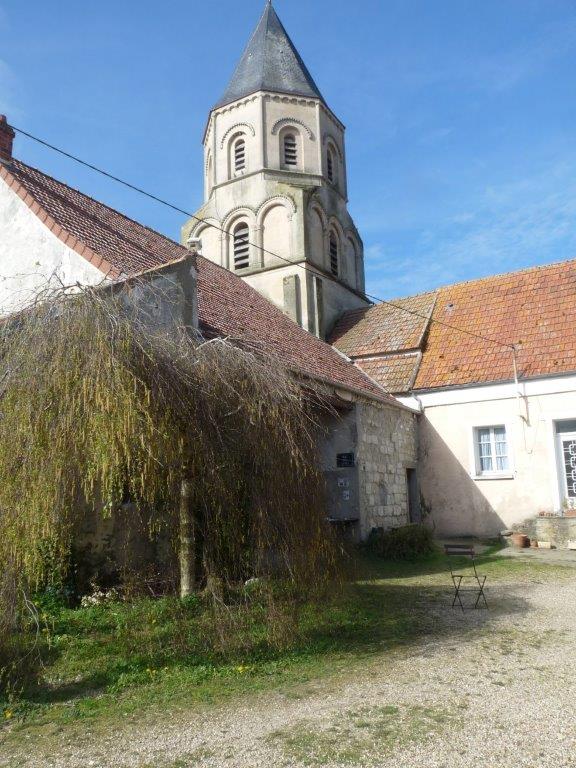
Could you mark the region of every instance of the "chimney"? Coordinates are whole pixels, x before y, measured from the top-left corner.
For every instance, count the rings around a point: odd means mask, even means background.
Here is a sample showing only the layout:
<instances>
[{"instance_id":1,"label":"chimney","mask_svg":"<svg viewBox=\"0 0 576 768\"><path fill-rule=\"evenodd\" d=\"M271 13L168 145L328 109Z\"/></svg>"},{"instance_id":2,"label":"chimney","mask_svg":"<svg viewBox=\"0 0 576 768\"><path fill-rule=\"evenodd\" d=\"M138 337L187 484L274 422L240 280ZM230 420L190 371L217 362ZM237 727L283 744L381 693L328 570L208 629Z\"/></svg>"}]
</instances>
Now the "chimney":
<instances>
[{"instance_id":1,"label":"chimney","mask_svg":"<svg viewBox=\"0 0 576 768\"><path fill-rule=\"evenodd\" d=\"M16 133L8 123L5 115L0 115L0 163L9 163L12 159L12 155L13 141Z\"/></svg>"}]
</instances>

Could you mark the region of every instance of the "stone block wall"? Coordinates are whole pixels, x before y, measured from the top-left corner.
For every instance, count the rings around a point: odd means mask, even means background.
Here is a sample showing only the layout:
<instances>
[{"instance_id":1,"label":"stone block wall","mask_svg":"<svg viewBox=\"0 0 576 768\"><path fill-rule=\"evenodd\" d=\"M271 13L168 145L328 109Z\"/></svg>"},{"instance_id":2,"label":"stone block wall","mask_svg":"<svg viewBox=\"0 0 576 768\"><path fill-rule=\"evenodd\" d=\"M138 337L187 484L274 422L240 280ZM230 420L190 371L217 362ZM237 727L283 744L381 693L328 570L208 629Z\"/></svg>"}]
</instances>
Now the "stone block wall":
<instances>
[{"instance_id":1,"label":"stone block wall","mask_svg":"<svg viewBox=\"0 0 576 768\"><path fill-rule=\"evenodd\" d=\"M357 448L357 460L359 476L361 531L362 538L366 538L374 527L391 528L410 523L407 470L417 468L418 450L418 416L407 409L365 402L357 404L358 441Z\"/></svg>"},{"instance_id":2,"label":"stone block wall","mask_svg":"<svg viewBox=\"0 0 576 768\"><path fill-rule=\"evenodd\" d=\"M555 547L559 549L569 549L569 542L576 542L576 518L568 517L536 517L525 521L521 524L513 526L513 530L525 534L531 539L549 542Z\"/></svg>"},{"instance_id":3,"label":"stone block wall","mask_svg":"<svg viewBox=\"0 0 576 768\"><path fill-rule=\"evenodd\" d=\"M132 503L121 504L108 514L103 514L101 504L83 504L83 514L79 516L74 527L72 559L75 585L80 593L87 594L92 590L92 583L104 588L117 584L120 579L129 582L133 580L144 590L143 580L146 575L160 577L164 581L174 581L177 568L175 532L177 523L171 520L161 531L151 534L150 515Z\"/></svg>"}]
</instances>

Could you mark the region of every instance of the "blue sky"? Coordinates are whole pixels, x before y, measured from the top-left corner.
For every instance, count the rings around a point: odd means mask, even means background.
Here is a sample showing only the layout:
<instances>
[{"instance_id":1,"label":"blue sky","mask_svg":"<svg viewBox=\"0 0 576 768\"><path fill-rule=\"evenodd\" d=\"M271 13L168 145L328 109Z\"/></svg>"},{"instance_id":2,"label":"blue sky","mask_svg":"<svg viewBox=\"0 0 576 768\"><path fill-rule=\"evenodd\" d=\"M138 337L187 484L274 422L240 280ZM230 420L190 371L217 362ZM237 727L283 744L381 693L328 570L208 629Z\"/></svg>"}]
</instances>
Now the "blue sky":
<instances>
[{"instance_id":1,"label":"blue sky","mask_svg":"<svg viewBox=\"0 0 576 768\"><path fill-rule=\"evenodd\" d=\"M350 208L365 242L368 291L383 297L401 296L451 282L576 257L576 5L573 0L389 0L352 3L347 0L276 0L274 5L332 109L346 125ZM202 198L201 138L208 110L220 95L263 8L263 0L171 1L161 4L147 0L57 0L0 0L0 108L12 122L193 212ZM19 137L16 155L176 239L182 218Z\"/></svg>"}]
</instances>

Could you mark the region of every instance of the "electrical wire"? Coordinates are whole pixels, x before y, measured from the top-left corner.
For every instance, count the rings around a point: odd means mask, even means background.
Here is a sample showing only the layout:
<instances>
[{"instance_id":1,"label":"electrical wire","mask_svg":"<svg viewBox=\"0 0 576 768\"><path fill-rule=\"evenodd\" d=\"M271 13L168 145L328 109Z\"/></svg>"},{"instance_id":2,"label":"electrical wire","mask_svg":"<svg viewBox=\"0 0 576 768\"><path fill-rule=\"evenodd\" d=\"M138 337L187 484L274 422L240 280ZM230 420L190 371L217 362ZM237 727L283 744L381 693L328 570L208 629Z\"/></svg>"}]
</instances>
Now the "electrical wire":
<instances>
[{"instance_id":1,"label":"electrical wire","mask_svg":"<svg viewBox=\"0 0 576 768\"><path fill-rule=\"evenodd\" d=\"M228 236L229 232L210 221L203 219L182 208L98 167L22 129L12 125L14 131L91 170L176 212L180 213L220 232ZM464 329L420 312L412 310L395 303L367 293L362 293L366 299L383 304L397 310L439 325L449 329L516 352L516 345L502 342ZM248 244L292 266L298 267L313 274L317 274L315 270L304 264L296 263L285 257L248 241Z\"/></svg>"}]
</instances>

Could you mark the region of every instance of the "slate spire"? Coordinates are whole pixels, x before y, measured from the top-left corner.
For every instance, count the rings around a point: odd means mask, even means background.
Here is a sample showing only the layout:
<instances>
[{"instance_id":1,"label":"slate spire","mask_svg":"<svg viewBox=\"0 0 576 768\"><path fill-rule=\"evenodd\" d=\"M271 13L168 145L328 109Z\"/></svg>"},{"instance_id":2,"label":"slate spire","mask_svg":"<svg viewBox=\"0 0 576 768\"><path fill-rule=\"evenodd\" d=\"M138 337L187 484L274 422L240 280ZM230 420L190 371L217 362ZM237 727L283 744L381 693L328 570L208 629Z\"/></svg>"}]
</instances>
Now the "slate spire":
<instances>
[{"instance_id":1,"label":"slate spire","mask_svg":"<svg viewBox=\"0 0 576 768\"><path fill-rule=\"evenodd\" d=\"M261 90L321 99L324 100L318 88L281 22L270 0L267 0L264 12L245 50L224 94L215 106L217 108Z\"/></svg>"}]
</instances>

